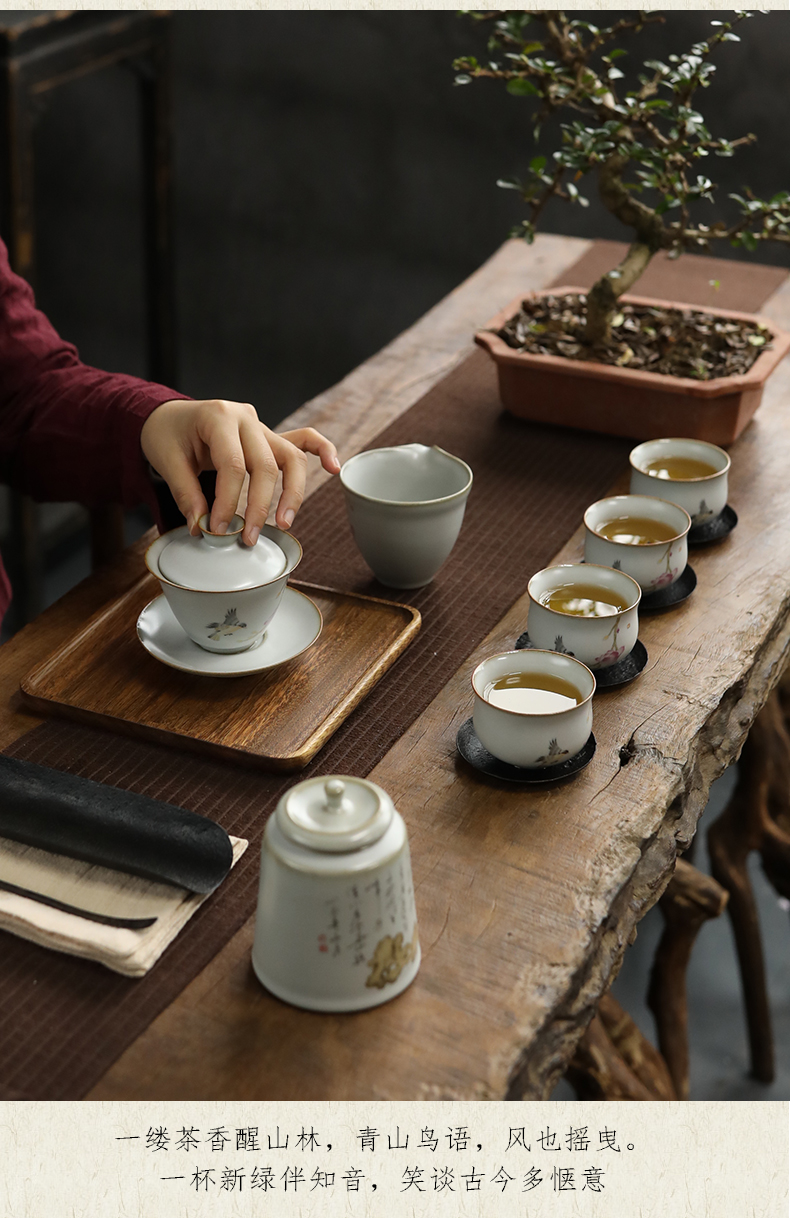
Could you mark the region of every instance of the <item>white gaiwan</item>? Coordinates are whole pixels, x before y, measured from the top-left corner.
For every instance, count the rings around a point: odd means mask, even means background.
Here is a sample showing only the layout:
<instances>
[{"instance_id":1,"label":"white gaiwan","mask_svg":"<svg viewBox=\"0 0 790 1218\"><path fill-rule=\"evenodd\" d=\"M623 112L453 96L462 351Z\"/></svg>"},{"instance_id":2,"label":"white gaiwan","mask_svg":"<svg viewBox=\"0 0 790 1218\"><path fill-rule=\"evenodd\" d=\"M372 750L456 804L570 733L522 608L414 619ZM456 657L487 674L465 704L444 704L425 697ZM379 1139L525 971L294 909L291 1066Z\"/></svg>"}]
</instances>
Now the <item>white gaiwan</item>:
<instances>
[{"instance_id":1,"label":"white gaiwan","mask_svg":"<svg viewBox=\"0 0 790 1218\"><path fill-rule=\"evenodd\" d=\"M193 538L185 525L158 538L146 551L146 565L156 578L178 622L194 642L207 651L218 653L232 653L244 651L260 643L278 607L289 576L301 560L302 550L298 541L289 534L272 526L264 525L255 546L247 546L241 541L244 519L234 515L226 534L210 533L208 515L199 520L201 535Z\"/></svg>"}]
</instances>

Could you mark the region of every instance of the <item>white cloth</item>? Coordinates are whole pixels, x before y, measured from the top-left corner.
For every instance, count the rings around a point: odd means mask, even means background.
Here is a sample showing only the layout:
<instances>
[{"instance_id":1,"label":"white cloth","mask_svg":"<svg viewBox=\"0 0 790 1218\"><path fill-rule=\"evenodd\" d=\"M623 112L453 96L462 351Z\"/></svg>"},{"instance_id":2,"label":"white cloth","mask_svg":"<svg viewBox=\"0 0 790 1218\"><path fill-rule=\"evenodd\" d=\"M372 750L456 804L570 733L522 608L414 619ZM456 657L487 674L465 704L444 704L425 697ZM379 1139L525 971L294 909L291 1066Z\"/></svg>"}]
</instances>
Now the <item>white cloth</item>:
<instances>
[{"instance_id":1,"label":"white cloth","mask_svg":"<svg viewBox=\"0 0 790 1218\"><path fill-rule=\"evenodd\" d=\"M140 977L146 974L208 896L172 887L172 898L165 903L162 913L151 926L138 930L111 926L61 910L16 893L0 890L0 928L47 948L94 960L112 970L130 977ZM131 881L138 884L141 896L148 890L160 892L164 886L118 873L120 883L128 887ZM231 837L234 867L247 848L248 840ZM86 882L90 882L90 868L85 875ZM106 877L107 869L97 869Z\"/></svg>"}]
</instances>

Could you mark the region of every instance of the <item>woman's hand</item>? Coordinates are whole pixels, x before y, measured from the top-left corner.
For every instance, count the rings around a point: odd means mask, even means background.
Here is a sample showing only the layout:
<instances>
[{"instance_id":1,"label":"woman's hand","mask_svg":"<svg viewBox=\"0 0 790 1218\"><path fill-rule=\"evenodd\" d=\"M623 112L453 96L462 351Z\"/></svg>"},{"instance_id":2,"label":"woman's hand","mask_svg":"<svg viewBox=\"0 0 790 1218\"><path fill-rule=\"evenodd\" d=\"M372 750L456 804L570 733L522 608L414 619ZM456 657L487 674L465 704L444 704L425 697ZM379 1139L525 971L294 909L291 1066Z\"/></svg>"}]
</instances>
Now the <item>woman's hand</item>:
<instances>
[{"instance_id":1,"label":"woman's hand","mask_svg":"<svg viewBox=\"0 0 790 1218\"><path fill-rule=\"evenodd\" d=\"M217 470L216 493L209 524L212 532L225 533L237 506L247 474L249 478L243 540L253 546L270 510L279 471L283 471L283 486L275 517L278 528L289 529L303 499L308 452L318 456L327 472L338 474L340 466L334 444L310 427L279 434L262 425L253 406L221 400L197 401L175 400L161 404L147 419L140 434L143 452L153 468L166 480L192 535L199 534L198 519L209 510L198 480L198 473L211 469Z\"/></svg>"}]
</instances>

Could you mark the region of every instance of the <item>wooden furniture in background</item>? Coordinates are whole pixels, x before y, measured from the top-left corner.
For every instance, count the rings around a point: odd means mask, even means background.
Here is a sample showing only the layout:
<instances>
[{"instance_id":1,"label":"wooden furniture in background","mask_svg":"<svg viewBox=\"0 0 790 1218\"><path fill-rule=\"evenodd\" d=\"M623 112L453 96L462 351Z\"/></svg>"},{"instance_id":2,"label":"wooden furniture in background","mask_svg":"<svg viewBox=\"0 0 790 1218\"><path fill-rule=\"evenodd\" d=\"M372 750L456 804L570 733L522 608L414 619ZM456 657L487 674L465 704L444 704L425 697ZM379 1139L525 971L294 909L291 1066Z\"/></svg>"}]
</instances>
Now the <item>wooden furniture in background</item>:
<instances>
[{"instance_id":1,"label":"wooden furniture in background","mask_svg":"<svg viewBox=\"0 0 790 1218\"><path fill-rule=\"evenodd\" d=\"M581 1099L626 1100L656 1100L689 1099L689 1058L686 974L693 944L704 922L721 914L727 903L727 893L716 881L678 857L673 875L659 903L666 925L656 950L647 999L656 1020L660 1052L656 1050L610 993L603 995L591 1022L577 1046L566 1075Z\"/></svg>"},{"instance_id":2,"label":"wooden furniture in background","mask_svg":"<svg viewBox=\"0 0 790 1218\"><path fill-rule=\"evenodd\" d=\"M753 1075L762 1082L772 1082L775 1072L773 1032L758 911L748 871L749 855L758 852L766 877L780 895L790 900L790 732L787 725L790 708L790 684L786 677L757 717L741 754L737 786L727 807L708 832L708 844L713 874L729 895L728 910L733 928L741 977Z\"/></svg>"},{"instance_id":3,"label":"wooden furniture in background","mask_svg":"<svg viewBox=\"0 0 790 1218\"><path fill-rule=\"evenodd\" d=\"M34 131L37 115L61 85L113 65L124 64L134 71L140 85L143 161L146 321L149 378L172 385L176 379L171 207L170 102L171 75L169 14L161 12L31 12L0 15L0 232L8 247L12 268L36 287L36 232L34 186ZM43 556L36 504L26 496L13 493L6 563L15 590L10 615L15 628L31 620L41 608ZM93 567L106 563L124 547L123 514L119 505L108 505L91 511Z\"/></svg>"},{"instance_id":4,"label":"wooden furniture in background","mask_svg":"<svg viewBox=\"0 0 790 1218\"><path fill-rule=\"evenodd\" d=\"M655 1017L660 1049L672 1079L677 1099L689 1099L689 1053L686 975L693 945L704 922L721 915L727 904L728 894L715 879L701 872L683 859L678 859L674 875L658 904L665 921L665 928L656 950L648 993L648 1004Z\"/></svg>"},{"instance_id":5,"label":"wooden furniture in background","mask_svg":"<svg viewBox=\"0 0 790 1218\"><path fill-rule=\"evenodd\" d=\"M731 497L741 521L727 542L693 556L699 582L692 598L670 614L643 617L639 625L651 661L637 682L595 699L596 757L574 781L539 793L491 787L457 760L454 734L470 712L469 671L485 656L510 647L526 625L527 597L519 599L369 776L391 794L409 829L423 960L416 982L391 1004L351 1015L323 1015L295 1010L271 997L255 979L250 967L253 918L125 1052L86 1097L96 1099L338 1099L541 1098L550 1094L609 985L639 920L660 897L691 840L712 783L737 756L752 724L778 679L790 649L790 624L786 612L790 566L790 535L776 524L790 517L790 418L786 409L790 372L786 361L769 382L762 408L733 451ZM314 424L334 439L344 460L363 447L468 354L473 331L515 294L556 281L590 247L586 241L547 235L530 247L513 241L393 343L282 424L283 428ZM27 673L71 636L82 622L141 578L141 544L70 592L0 650L0 745L6 745L39 721L19 707L18 684ZM785 282L762 311L790 329L790 285ZM581 529L556 556L561 562L580 555ZM308 493L329 476L311 468Z\"/></svg>"},{"instance_id":6,"label":"wooden furniture in background","mask_svg":"<svg viewBox=\"0 0 790 1218\"><path fill-rule=\"evenodd\" d=\"M579 1099L653 1101L678 1099L665 1059L641 1032L637 1025L611 994L606 993L600 999L596 1013L577 1045L566 1074Z\"/></svg>"}]
</instances>

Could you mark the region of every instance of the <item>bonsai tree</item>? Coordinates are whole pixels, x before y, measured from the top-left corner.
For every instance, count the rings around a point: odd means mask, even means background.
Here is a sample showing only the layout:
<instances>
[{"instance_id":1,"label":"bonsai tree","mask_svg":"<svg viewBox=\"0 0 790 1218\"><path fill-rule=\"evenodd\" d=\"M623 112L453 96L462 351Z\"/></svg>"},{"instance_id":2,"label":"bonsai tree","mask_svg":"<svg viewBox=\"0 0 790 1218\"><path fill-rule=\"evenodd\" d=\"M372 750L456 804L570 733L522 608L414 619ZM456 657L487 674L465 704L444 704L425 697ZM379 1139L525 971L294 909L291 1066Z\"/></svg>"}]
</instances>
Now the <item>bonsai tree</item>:
<instances>
[{"instance_id":1,"label":"bonsai tree","mask_svg":"<svg viewBox=\"0 0 790 1218\"><path fill-rule=\"evenodd\" d=\"M733 196L740 213L732 223L719 219L707 224L696 219L699 201L713 202L716 187L706 171L708 157L732 157L737 147L755 140L751 133L735 139L714 138L694 105L695 94L709 85L716 66L711 59L724 43L740 41L733 29L752 14L739 11L730 21L711 21L712 34L683 54L669 56L669 63L648 59L632 83L618 64L628 52L619 43L623 36L633 36L662 16L636 12L604 29L557 11L472 13L477 22L490 24L489 63L468 55L455 61L456 84L487 78L505 82L508 92L535 102L534 137L537 141L542 123L557 111L567 112L570 120L561 124L562 143L550 158L539 154L531 160L526 180L499 181L500 186L517 190L529 208L529 215L513 233L531 242L545 205L555 196L582 207L589 204L576 185L590 174L596 176L599 195L606 208L634 232L630 247L622 262L598 280L587 296L586 324L579 339L590 346L609 342L620 296L631 288L659 249L677 256L690 247L707 249L717 239L751 250L766 239L790 244L790 191L780 191L768 200L758 199L748 190Z\"/></svg>"}]
</instances>

